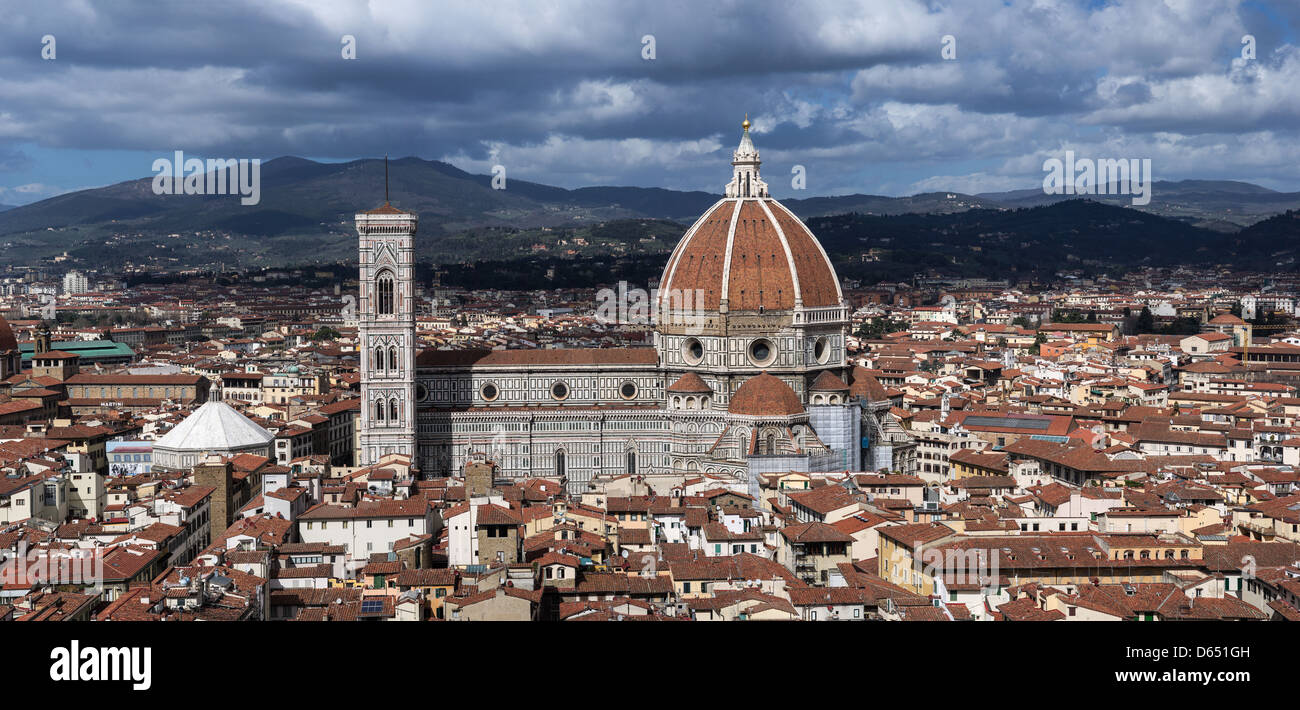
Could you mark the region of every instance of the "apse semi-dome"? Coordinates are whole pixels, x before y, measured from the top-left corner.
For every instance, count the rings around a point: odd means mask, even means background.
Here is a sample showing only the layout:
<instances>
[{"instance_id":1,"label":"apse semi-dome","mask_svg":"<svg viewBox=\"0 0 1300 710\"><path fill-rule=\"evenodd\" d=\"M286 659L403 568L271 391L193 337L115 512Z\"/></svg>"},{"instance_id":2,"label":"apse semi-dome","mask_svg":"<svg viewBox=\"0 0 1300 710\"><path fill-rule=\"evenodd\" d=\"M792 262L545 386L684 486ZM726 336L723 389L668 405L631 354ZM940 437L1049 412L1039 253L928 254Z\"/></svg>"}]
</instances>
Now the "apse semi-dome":
<instances>
[{"instance_id":1,"label":"apse semi-dome","mask_svg":"<svg viewBox=\"0 0 1300 710\"><path fill-rule=\"evenodd\" d=\"M700 376L692 372L688 372L679 378L667 388L667 392L672 393L699 394L712 394L713 390Z\"/></svg>"},{"instance_id":2,"label":"apse semi-dome","mask_svg":"<svg viewBox=\"0 0 1300 710\"><path fill-rule=\"evenodd\" d=\"M782 380L764 371L758 375L747 380L740 386L730 400L727 412L737 415L755 417L787 417L806 413L797 394Z\"/></svg>"},{"instance_id":3,"label":"apse semi-dome","mask_svg":"<svg viewBox=\"0 0 1300 710\"><path fill-rule=\"evenodd\" d=\"M838 307L843 299L837 277L828 256L813 234L793 213L768 195L767 187L759 175L759 154L753 145L746 122L741 142L733 157L733 178L726 188L726 196L705 212L685 234L668 260L660 286L661 298L684 293L702 296L702 302L692 302L695 309L718 312L725 303L727 311L786 311L800 308Z\"/></svg>"}]
</instances>

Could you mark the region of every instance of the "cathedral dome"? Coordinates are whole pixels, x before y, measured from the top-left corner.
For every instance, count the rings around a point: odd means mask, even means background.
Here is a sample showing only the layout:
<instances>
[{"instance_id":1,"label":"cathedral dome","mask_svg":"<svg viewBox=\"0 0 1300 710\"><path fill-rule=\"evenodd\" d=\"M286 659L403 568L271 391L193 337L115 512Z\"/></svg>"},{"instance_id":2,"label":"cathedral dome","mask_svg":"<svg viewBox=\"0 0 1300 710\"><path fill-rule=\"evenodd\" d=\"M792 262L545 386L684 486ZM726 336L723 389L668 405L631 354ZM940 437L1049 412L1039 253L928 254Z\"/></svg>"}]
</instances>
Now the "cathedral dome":
<instances>
[{"instance_id":1,"label":"cathedral dome","mask_svg":"<svg viewBox=\"0 0 1300 710\"><path fill-rule=\"evenodd\" d=\"M759 157L746 128L733 160L734 174L723 199L714 205L689 229L670 256L659 286L662 298L685 293L702 296L702 302L691 301L693 309L718 312L725 302L727 311L787 311L799 306L810 308L839 306L842 296L834 268L815 236L793 213L769 196L766 185L759 176Z\"/></svg>"},{"instance_id":2,"label":"cathedral dome","mask_svg":"<svg viewBox=\"0 0 1300 710\"><path fill-rule=\"evenodd\" d=\"M16 338L12 329L8 322L0 315L0 352L4 352L18 349L18 344Z\"/></svg>"},{"instance_id":3,"label":"cathedral dome","mask_svg":"<svg viewBox=\"0 0 1300 710\"><path fill-rule=\"evenodd\" d=\"M764 417L782 417L803 414L805 410L796 394L784 381L764 371L758 375L744 382L732 397L728 409L729 413L745 416Z\"/></svg>"}]
</instances>

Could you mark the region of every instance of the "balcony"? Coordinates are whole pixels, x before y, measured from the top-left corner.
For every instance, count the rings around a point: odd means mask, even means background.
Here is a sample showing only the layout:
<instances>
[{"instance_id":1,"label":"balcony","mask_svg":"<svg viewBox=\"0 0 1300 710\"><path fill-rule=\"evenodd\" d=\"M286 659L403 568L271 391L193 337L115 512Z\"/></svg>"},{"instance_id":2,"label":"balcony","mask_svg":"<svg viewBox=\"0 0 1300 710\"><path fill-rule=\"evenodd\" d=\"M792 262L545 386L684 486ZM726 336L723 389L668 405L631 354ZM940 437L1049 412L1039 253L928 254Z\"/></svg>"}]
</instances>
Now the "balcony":
<instances>
[{"instance_id":1,"label":"balcony","mask_svg":"<svg viewBox=\"0 0 1300 710\"><path fill-rule=\"evenodd\" d=\"M1238 526L1265 542L1273 540L1276 534L1272 520L1267 518L1259 518L1257 519L1247 519L1240 522Z\"/></svg>"}]
</instances>

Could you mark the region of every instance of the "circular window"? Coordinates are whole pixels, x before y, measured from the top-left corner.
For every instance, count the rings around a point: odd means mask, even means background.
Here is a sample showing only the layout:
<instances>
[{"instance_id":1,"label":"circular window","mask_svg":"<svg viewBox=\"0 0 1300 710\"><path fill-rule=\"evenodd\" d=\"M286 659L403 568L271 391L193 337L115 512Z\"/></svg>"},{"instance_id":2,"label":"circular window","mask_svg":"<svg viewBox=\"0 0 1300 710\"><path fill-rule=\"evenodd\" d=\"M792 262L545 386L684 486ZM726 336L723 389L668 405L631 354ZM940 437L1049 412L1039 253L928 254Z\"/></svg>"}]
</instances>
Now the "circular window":
<instances>
[{"instance_id":1,"label":"circular window","mask_svg":"<svg viewBox=\"0 0 1300 710\"><path fill-rule=\"evenodd\" d=\"M483 385L480 389L480 395L484 401L495 401L499 396L499 389L494 383L488 382Z\"/></svg>"},{"instance_id":2,"label":"circular window","mask_svg":"<svg viewBox=\"0 0 1300 710\"><path fill-rule=\"evenodd\" d=\"M425 401L428 396L428 392L426 386L422 384L417 384L415 392L416 392L416 401Z\"/></svg>"},{"instance_id":3,"label":"circular window","mask_svg":"<svg viewBox=\"0 0 1300 710\"><path fill-rule=\"evenodd\" d=\"M622 384L619 391L622 398L629 400L634 399L638 393L637 385L631 381L627 381Z\"/></svg>"},{"instance_id":4,"label":"circular window","mask_svg":"<svg viewBox=\"0 0 1300 710\"><path fill-rule=\"evenodd\" d=\"M749 354L753 363L760 366L770 364L771 361L775 359L775 351L770 341L763 339L759 339L752 342L749 348Z\"/></svg>"},{"instance_id":5,"label":"circular window","mask_svg":"<svg viewBox=\"0 0 1300 710\"><path fill-rule=\"evenodd\" d=\"M551 396L556 400L563 400L567 398L569 394L569 387L563 382L555 382L551 388Z\"/></svg>"},{"instance_id":6,"label":"circular window","mask_svg":"<svg viewBox=\"0 0 1300 710\"><path fill-rule=\"evenodd\" d=\"M686 341L683 346L683 354L686 361L692 365L698 364L702 361L704 354L704 347L698 339L692 338Z\"/></svg>"},{"instance_id":7,"label":"circular window","mask_svg":"<svg viewBox=\"0 0 1300 710\"><path fill-rule=\"evenodd\" d=\"M822 337L817 339L814 345L813 352L815 360L821 364L826 363L830 356L830 348L826 337Z\"/></svg>"}]
</instances>

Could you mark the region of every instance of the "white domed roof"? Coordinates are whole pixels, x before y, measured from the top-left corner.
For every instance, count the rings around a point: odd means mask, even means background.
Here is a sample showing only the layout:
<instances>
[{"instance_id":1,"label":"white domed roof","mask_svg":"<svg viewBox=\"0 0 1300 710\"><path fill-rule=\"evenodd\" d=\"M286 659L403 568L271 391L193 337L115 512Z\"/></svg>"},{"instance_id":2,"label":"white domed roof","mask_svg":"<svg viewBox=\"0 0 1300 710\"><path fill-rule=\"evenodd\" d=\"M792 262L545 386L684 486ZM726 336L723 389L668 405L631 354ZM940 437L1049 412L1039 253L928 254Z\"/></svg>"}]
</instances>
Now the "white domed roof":
<instances>
[{"instance_id":1,"label":"white domed roof","mask_svg":"<svg viewBox=\"0 0 1300 710\"><path fill-rule=\"evenodd\" d=\"M210 401L202 405L178 425L156 442L155 448L197 451L216 451L235 450L267 445L275 438L272 434L224 402Z\"/></svg>"}]
</instances>

